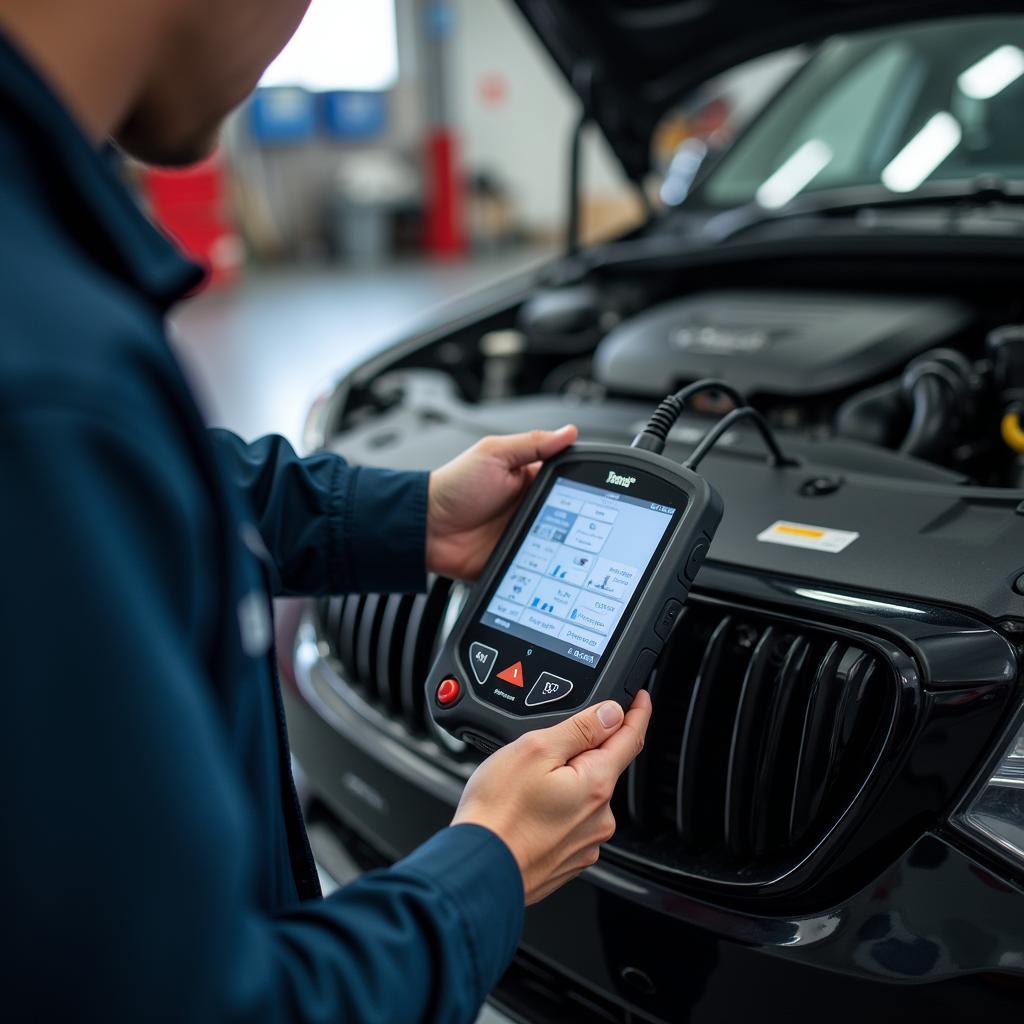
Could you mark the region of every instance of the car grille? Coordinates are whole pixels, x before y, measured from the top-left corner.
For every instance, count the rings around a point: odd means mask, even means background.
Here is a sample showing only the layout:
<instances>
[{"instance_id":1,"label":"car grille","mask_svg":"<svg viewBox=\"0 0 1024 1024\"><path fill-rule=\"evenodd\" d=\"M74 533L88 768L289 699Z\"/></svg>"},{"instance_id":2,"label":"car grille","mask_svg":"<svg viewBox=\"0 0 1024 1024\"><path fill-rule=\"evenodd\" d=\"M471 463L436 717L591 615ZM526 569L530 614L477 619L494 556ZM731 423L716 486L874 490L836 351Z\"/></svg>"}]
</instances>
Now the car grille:
<instances>
[{"instance_id":1,"label":"car grille","mask_svg":"<svg viewBox=\"0 0 1024 1024\"><path fill-rule=\"evenodd\" d=\"M773 866L784 871L835 827L871 777L892 727L897 708L898 690L895 672L880 648L866 636L796 622L756 610L742 610L699 599L691 599L651 682L657 705L646 752L629 771L616 799L620 816L627 824L618 834L619 843L662 865L681 867L710 878L742 880L744 869Z\"/></svg>"},{"instance_id":2,"label":"car grille","mask_svg":"<svg viewBox=\"0 0 1024 1024\"><path fill-rule=\"evenodd\" d=\"M840 824L875 771L897 711L898 677L882 646L866 635L692 595L652 677L651 686L657 706L646 749L624 778L614 798L619 828L611 847L623 855L714 882L741 883L759 873L788 870ZM479 755L436 730L424 705L424 682L436 650L457 617L466 593L461 586L435 577L424 595L352 595L318 602L318 630L338 667L338 683L418 741L433 740L439 760L463 774Z\"/></svg>"},{"instance_id":3,"label":"car grille","mask_svg":"<svg viewBox=\"0 0 1024 1024\"><path fill-rule=\"evenodd\" d=\"M317 633L326 642L344 684L364 704L402 726L412 739L434 741L437 745L436 756L458 763L474 763L480 756L435 727L424 705L424 684L438 647L454 624L466 593L465 587L441 577L431 577L425 594L351 595L319 600L317 607Z\"/></svg>"}]
</instances>

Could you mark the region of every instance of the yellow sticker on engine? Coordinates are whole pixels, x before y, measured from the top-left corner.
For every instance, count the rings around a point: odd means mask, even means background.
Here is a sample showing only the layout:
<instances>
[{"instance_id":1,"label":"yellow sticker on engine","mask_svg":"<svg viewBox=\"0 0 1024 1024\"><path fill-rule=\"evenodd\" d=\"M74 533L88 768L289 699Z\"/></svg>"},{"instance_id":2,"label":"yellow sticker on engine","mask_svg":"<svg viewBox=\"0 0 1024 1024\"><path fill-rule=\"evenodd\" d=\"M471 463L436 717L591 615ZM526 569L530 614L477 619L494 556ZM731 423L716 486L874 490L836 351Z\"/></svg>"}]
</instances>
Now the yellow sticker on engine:
<instances>
[{"instance_id":1,"label":"yellow sticker on engine","mask_svg":"<svg viewBox=\"0 0 1024 1024\"><path fill-rule=\"evenodd\" d=\"M822 527L814 525L784 521L778 521L756 536L758 541L808 549L833 554L839 553L860 537L859 533Z\"/></svg>"}]
</instances>

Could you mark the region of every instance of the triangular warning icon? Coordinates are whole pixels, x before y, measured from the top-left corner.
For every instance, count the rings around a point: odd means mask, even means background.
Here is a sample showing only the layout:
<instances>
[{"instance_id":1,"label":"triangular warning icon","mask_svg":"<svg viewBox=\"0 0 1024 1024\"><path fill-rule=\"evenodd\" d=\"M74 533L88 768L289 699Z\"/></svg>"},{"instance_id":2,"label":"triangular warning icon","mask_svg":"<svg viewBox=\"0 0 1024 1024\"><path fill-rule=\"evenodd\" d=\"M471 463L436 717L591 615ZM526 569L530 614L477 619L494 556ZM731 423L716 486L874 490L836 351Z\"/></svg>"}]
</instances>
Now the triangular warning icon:
<instances>
[{"instance_id":1,"label":"triangular warning icon","mask_svg":"<svg viewBox=\"0 0 1024 1024\"><path fill-rule=\"evenodd\" d=\"M523 669L522 662L517 662L497 674L497 678L515 686L524 687L523 674Z\"/></svg>"}]
</instances>

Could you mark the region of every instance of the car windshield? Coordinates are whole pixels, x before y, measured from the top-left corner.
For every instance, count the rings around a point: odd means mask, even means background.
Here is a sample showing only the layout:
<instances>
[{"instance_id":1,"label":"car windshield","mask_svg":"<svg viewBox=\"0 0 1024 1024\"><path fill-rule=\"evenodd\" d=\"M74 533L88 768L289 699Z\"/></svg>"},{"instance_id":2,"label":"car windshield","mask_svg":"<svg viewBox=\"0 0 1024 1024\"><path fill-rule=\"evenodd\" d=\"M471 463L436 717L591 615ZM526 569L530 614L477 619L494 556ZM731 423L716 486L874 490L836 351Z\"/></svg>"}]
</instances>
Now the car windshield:
<instances>
[{"instance_id":1,"label":"car windshield","mask_svg":"<svg viewBox=\"0 0 1024 1024\"><path fill-rule=\"evenodd\" d=\"M809 63L720 162L692 198L700 205L722 208L755 202L767 209L779 209L799 195L827 189L874 185L898 194L912 192L928 181L970 179L989 174L1005 180L1024 179L1024 16L946 20L834 38L823 44Z\"/></svg>"}]
</instances>

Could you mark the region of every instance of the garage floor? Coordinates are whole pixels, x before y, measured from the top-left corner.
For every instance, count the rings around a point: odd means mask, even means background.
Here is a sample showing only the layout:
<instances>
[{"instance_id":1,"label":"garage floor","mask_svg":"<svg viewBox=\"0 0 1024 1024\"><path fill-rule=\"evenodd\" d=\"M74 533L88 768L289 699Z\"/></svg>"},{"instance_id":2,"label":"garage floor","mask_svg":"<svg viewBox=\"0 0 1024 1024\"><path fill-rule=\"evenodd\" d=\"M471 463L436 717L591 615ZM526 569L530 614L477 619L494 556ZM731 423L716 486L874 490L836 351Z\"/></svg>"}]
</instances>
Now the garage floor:
<instances>
[{"instance_id":1,"label":"garage floor","mask_svg":"<svg viewBox=\"0 0 1024 1024\"><path fill-rule=\"evenodd\" d=\"M252 272L237 290L202 295L183 306L174 317L174 344L199 394L210 424L226 426L248 438L272 431L282 433L298 446L306 412L313 398L343 370L415 329L418 320L469 294L545 260L550 255L543 250L525 250L458 263L410 263L359 273L335 269ZM509 1024L503 1016L486 1007L476 1024Z\"/></svg>"},{"instance_id":2,"label":"garage floor","mask_svg":"<svg viewBox=\"0 0 1024 1024\"><path fill-rule=\"evenodd\" d=\"M174 317L175 342L212 425L227 426L247 438L278 431L297 444L304 419L312 399L342 371L415 328L419 319L460 298L545 260L547 252L531 249L457 262L396 264L379 270L355 272L338 268L252 272L237 289L202 295L183 306Z\"/></svg>"}]
</instances>

